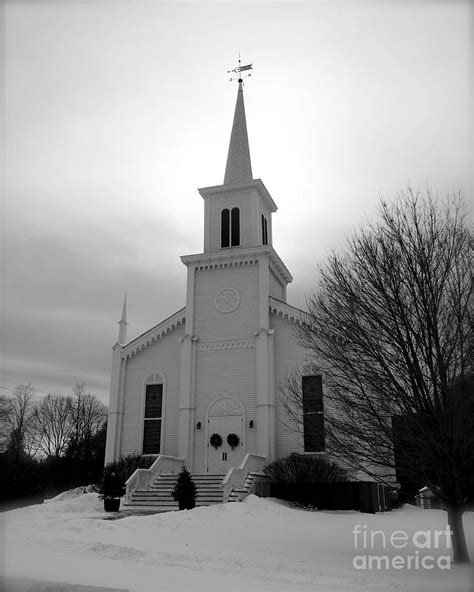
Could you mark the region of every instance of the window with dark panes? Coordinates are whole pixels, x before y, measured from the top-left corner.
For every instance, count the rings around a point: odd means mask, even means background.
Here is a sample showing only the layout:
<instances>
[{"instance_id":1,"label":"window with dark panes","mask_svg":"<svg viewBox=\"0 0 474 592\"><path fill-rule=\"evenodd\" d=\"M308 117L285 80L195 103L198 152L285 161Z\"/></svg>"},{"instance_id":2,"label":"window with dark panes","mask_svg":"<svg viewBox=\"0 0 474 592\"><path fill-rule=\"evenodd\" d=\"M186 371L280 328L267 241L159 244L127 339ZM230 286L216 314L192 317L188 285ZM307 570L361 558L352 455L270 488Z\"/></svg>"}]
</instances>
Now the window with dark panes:
<instances>
[{"instance_id":1,"label":"window with dark panes","mask_svg":"<svg viewBox=\"0 0 474 592\"><path fill-rule=\"evenodd\" d=\"M225 248L230 246L230 214L229 209L225 208L227 209L222 210L221 215L221 248Z\"/></svg>"},{"instance_id":2,"label":"window with dark panes","mask_svg":"<svg viewBox=\"0 0 474 592\"><path fill-rule=\"evenodd\" d=\"M162 412L163 384L147 384L145 392L145 408L143 446L143 454L158 454L160 450L161 430Z\"/></svg>"},{"instance_id":3,"label":"window with dark panes","mask_svg":"<svg viewBox=\"0 0 474 592\"><path fill-rule=\"evenodd\" d=\"M322 387L322 375L315 375L311 376L302 376L303 414L304 452L321 452L325 450L324 429L324 407Z\"/></svg>"},{"instance_id":4,"label":"window with dark panes","mask_svg":"<svg viewBox=\"0 0 474 592\"><path fill-rule=\"evenodd\" d=\"M231 246L240 246L240 211L238 207L233 207L231 213Z\"/></svg>"},{"instance_id":5,"label":"window with dark panes","mask_svg":"<svg viewBox=\"0 0 474 592\"><path fill-rule=\"evenodd\" d=\"M261 217L262 225L262 244L267 246L268 242L268 233L267 220L264 215L263 213Z\"/></svg>"}]
</instances>

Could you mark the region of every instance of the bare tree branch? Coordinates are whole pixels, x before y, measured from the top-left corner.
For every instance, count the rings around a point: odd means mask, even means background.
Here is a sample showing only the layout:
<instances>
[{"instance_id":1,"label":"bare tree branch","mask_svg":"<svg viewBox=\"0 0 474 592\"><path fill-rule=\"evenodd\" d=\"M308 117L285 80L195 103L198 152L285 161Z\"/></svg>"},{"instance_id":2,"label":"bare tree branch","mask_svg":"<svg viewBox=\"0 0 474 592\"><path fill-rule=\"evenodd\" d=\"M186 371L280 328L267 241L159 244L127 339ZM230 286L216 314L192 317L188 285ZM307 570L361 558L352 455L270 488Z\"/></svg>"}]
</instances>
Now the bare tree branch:
<instances>
[{"instance_id":1,"label":"bare tree branch","mask_svg":"<svg viewBox=\"0 0 474 592\"><path fill-rule=\"evenodd\" d=\"M474 456L473 332L472 317L472 241L461 194L451 195L443 202L410 189L391 203L381 201L377 219L349 238L341 251L331 253L326 263L319 267L320 281L319 291L308 299L309 316L298 330L300 341L312 354L319 373L324 374L326 409L325 419L327 448L336 457L381 480L403 477L428 486L443 499L448 507L460 512L468 496L473 495ZM297 423L302 421L302 404L298 374L288 379L283 389L285 405L290 415ZM454 547L456 560L466 560L467 554L463 533L458 532ZM452 514L453 523L459 519Z\"/></svg>"}]
</instances>

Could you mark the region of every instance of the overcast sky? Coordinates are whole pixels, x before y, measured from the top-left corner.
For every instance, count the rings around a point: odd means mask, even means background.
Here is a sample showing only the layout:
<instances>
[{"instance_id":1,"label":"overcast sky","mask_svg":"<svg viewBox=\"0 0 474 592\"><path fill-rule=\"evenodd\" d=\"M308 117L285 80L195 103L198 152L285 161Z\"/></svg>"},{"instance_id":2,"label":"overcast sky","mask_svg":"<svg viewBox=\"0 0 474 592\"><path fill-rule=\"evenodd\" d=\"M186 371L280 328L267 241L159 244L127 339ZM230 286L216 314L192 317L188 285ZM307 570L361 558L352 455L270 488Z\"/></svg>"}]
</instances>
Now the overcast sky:
<instances>
[{"instance_id":1,"label":"overcast sky","mask_svg":"<svg viewBox=\"0 0 474 592\"><path fill-rule=\"evenodd\" d=\"M280 209L274 214L273 245L295 278L287 293L290 304L301 306L316 284L315 266L352 229L374 214L379 195L389 198L409 184L423 189L427 184L442 195L457 188L472 196L472 145L469 134L472 99L472 12L467 2L220 2L86 1L3 3L3 103L5 130L2 134L5 180L2 200L1 387L30 382L40 391L69 393L76 380L85 380L91 391L107 403L112 344L116 341L124 292L128 294L129 340L185 305L185 269L178 256L203 251L203 201L196 188L220 184L223 180L236 93L226 71L236 66L239 49L244 63L254 63L254 75L246 81L244 91L253 173L264 182Z\"/></svg>"}]
</instances>

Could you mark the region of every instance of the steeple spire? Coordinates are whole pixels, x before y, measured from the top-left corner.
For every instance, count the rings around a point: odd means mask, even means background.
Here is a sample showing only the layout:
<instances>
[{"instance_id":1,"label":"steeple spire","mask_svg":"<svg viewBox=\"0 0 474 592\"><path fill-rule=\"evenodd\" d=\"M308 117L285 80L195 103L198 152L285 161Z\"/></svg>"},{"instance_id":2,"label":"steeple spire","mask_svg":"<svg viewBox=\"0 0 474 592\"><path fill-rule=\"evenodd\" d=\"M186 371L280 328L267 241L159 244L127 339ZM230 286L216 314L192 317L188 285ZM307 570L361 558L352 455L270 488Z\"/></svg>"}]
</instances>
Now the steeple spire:
<instances>
[{"instance_id":1,"label":"steeple spire","mask_svg":"<svg viewBox=\"0 0 474 592\"><path fill-rule=\"evenodd\" d=\"M242 79L239 77L239 83L235 110L225 173L224 185L252 180L253 176L251 166L250 155L247 131L245 111L243 95Z\"/></svg>"},{"instance_id":2,"label":"steeple spire","mask_svg":"<svg viewBox=\"0 0 474 592\"><path fill-rule=\"evenodd\" d=\"M124 299L121 319L118 324L119 324L119 335L118 342L121 344L126 344L127 325L128 325L126 318L127 318L127 297L125 293Z\"/></svg>"}]
</instances>

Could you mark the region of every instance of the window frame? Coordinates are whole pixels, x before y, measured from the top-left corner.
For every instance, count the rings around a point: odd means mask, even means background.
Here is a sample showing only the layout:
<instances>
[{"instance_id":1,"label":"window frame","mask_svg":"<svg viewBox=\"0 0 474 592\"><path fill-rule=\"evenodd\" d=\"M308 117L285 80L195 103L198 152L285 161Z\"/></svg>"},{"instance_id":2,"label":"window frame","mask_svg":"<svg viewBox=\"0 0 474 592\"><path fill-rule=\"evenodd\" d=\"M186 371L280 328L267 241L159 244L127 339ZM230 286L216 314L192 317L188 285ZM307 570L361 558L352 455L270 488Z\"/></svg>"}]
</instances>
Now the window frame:
<instances>
[{"instance_id":1,"label":"window frame","mask_svg":"<svg viewBox=\"0 0 474 592\"><path fill-rule=\"evenodd\" d=\"M236 206L223 208L221 211L220 218L220 248L223 249L241 246L241 225L240 207Z\"/></svg>"},{"instance_id":2,"label":"window frame","mask_svg":"<svg viewBox=\"0 0 474 592\"><path fill-rule=\"evenodd\" d=\"M262 244L264 245L268 245L268 224L267 219L264 213L262 213L261 216L261 224Z\"/></svg>"},{"instance_id":3,"label":"window frame","mask_svg":"<svg viewBox=\"0 0 474 592\"><path fill-rule=\"evenodd\" d=\"M322 375L303 375L301 383L302 395L303 443L303 448L305 453L321 453L326 451L325 425L324 418L324 399ZM312 403L311 407L308 411L305 402L305 379L318 379L318 392L313 395L315 399ZM310 427L314 430L316 428L316 434L308 432ZM307 420L311 422L308 426Z\"/></svg>"},{"instance_id":4,"label":"window frame","mask_svg":"<svg viewBox=\"0 0 474 592\"><path fill-rule=\"evenodd\" d=\"M140 421L139 449L142 456L158 456L159 454L163 454L165 417L166 401L166 383L165 376L158 370L147 375L143 382L142 393L142 407ZM161 400L161 417L145 417L146 413L146 406L147 386L162 385ZM145 422L150 421L160 421L160 429L159 452L144 452Z\"/></svg>"},{"instance_id":5,"label":"window frame","mask_svg":"<svg viewBox=\"0 0 474 592\"><path fill-rule=\"evenodd\" d=\"M231 231L230 212L229 208L225 208L221 210L221 248L229 248L231 244Z\"/></svg>"}]
</instances>

